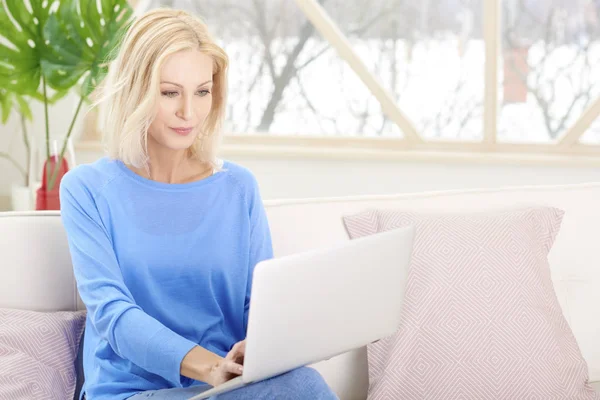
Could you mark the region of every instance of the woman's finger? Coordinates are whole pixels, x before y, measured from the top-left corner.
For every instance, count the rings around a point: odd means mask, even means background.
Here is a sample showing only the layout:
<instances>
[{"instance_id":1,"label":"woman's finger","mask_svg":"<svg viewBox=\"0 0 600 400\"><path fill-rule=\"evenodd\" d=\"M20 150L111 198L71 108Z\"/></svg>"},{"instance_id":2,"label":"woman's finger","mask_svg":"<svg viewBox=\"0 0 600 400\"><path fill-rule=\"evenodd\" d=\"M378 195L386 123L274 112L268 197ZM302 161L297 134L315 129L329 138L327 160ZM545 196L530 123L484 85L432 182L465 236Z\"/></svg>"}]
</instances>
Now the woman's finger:
<instances>
[{"instance_id":1,"label":"woman's finger","mask_svg":"<svg viewBox=\"0 0 600 400\"><path fill-rule=\"evenodd\" d=\"M245 340L243 341L237 342L232 348L225 358L228 359L235 361L239 363L242 363L245 355L246 347L246 342Z\"/></svg>"},{"instance_id":2,"label":"woman's finger","mask_svg":"<svg viewBox=\"0 0 600 400\"><path fill-rule=\"evenodd\" d=\"M238 350L240 346L240 342L237 342L227 354L225 358L225 359L230 360L235 360L237 357Z\"/></svg>"},{"instance_id":3,"label":"woman's finger","mask_svg":"<svg viewBox=\"0 0 600 400\"><path fill-rule=\"evenodd\" d=\"M238 363L243 365L245 356L245 349L246 349L245 345L245 341L237 343L236 345L232 357L232 361L234 361Z\"/></svg>"},{"instance_id":4,"label":"woman's finger","mask_svg":"<svg viewBox=\"0 0 600 400\"><path fill-rule=\"evenodd\" d=\"M224 365L225 371L236 375L241 375L243 372L243 366L239 364L232 361L227 361Z\"/></svg>"}]
</instances>

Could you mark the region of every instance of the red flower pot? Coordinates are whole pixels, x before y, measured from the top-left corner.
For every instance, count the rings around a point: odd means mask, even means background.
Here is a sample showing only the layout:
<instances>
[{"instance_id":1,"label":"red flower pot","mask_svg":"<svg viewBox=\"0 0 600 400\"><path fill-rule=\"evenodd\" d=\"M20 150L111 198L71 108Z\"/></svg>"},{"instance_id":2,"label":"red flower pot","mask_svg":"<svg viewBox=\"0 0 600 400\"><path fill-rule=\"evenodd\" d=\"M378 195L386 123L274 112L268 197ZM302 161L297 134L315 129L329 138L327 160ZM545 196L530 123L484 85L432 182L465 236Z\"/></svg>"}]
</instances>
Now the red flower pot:
<instances>
[{"instance_id":1,"label":"red flower pot","mask_svg":"<svg viewBox=\"0 0 600 400\"><path fill-rule=\"evenodd\" d=\"M50 157L46 162L43 169L42 184L36 193L36 210L60 210L60 201L59 194L60 182L69 169L66 158L63 158L55 180L51 189L47 187L49 178L47 174L50 176L54 175L58 164L58 156L55 155Z\"/></svg>"}]
</instances>

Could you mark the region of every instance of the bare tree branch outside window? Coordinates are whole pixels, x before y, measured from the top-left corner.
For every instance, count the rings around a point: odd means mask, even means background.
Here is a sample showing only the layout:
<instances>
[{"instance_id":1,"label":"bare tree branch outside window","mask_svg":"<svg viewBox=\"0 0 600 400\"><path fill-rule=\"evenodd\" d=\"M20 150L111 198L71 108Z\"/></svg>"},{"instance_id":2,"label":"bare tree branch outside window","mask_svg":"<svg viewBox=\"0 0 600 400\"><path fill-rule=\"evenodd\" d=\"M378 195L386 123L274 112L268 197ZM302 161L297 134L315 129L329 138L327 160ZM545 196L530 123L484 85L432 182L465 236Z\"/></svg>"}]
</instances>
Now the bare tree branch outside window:
<instances>
[{"instance_id":1,"label":"bare tree branch outside window","mask_svg":"<svg viewBox=\"0 0 600 400\"><path fill-rule=\"evenodd\" d=\"M503 43L504 79L501 83L505 99L502 103L499 132L501 138L512 137L512 140L542 142L555 139L569 128L600 93L600 83L598 71L600 67L600 47L598 42L600 30L598 19L598 4L588 0L548 0L544 1L522 0L505 0L503 4L503 16L502 39Z\"/></svg>"}]
</instances>

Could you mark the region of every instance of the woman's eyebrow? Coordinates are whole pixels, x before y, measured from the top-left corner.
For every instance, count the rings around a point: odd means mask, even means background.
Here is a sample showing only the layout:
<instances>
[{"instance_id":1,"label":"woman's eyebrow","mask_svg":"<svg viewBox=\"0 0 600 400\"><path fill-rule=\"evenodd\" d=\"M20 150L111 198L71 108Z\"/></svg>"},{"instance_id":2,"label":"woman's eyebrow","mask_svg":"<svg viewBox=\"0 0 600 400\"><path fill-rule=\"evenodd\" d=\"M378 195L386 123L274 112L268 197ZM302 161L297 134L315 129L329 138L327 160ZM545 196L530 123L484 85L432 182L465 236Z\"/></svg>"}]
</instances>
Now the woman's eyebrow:
<instances>
[{"instance_id":1,"label":"woman's eyebrow","mask_svg":"<svg viewBox=\"0 0 600 400\"><path fill-rule=\"evenodd\" d=\"M177 83L168 81L163 81L159 82L162 84L163 83L171 84L177 86L181 88L183 88L183 86ZM198 87L205 85L212 82L212 80L209 80L205 82L198 85Z\"/></svg>"}]
</instances>

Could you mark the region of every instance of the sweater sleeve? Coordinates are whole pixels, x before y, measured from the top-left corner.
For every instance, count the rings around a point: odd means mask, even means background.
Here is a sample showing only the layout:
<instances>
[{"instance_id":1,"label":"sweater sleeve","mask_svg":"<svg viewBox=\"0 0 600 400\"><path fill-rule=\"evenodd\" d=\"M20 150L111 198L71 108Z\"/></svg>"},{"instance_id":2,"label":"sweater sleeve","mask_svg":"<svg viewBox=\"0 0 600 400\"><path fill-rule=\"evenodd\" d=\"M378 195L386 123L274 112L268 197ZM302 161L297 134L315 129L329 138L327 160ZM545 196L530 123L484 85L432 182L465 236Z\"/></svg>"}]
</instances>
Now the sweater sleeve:
<instances>
[{"instance_id":1,"label":"sweater sleeve","mask_svg":"<svg viewBox=\"0 0 600 400\"><path fill-rule=\"evenodd\" d=\"M247 331L250 298L253 272L255 267L259 262L273 257L272 241L270 229L266 213L256 180L252 175L250 191L248 202L250 223L249 272L247 289L245 301L244 320L244 330Z\"/></svg>"},{"instance_id":2,"label":"sweater sleeve","mask_svg":"<svg viewBox=\"0 0 600 400\"><path fill-rule=\"evenodd\" d=\"M80 296L87 309L87 318L102 339L107 341L117 355L152 373L157 374L177 386L181 386L180 366L183 358L196 344L174 332L146 313L136 304L132 295L125 284L108 232L100 216L95 197L78 176L74 175L75 170L63 178L60 187L61 217L67 236L76 281Z\"/></svg>"}]
</instances>

